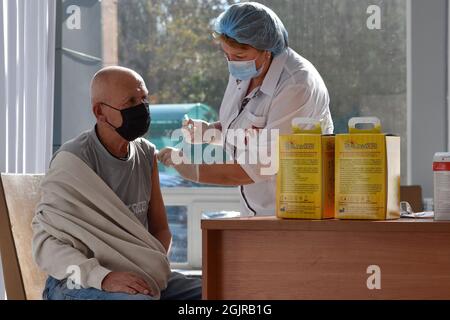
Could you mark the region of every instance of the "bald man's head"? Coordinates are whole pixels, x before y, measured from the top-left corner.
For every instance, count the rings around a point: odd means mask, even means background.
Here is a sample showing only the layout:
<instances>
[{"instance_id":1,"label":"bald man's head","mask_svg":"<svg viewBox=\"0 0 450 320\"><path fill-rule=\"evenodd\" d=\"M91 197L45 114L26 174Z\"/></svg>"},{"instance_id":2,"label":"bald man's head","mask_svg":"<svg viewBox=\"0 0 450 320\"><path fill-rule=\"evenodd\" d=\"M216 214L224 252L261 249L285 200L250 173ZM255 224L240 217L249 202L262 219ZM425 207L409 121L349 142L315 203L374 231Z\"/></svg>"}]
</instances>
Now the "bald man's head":
<instances>
[{"instance_id":1,"label":"bald man's head","mask_svg":"<svg viewBox=\"0 0 450 320\"><path fill-rule=\"evenodd\" d=\"M96 73L93 78L91 84L91 100L93 106L99 103L107 103L116 106L128 97L138 96L140 95L147 96L148 92L142 77L136 72L130 69L116 66L112 67L106 67Z\"/></svg>"},{"instance_id":2,"label":"bald man's head","mask_svg":"<svg viewBox=\"0 0 450 320\"><path fill-rule=\"evenodd\" d=\"M121 127L124 121L121 112L123 110L138 106L144 102L148 101L148 91L141 76L133 70L121 67L108 67L99 71L93 78L91 85L91 96L93 113L97 121L97 126L103 133L107 131L116 139L120 139L120 136L116 133L116 129Z\"/></svg>"}]
</instances>

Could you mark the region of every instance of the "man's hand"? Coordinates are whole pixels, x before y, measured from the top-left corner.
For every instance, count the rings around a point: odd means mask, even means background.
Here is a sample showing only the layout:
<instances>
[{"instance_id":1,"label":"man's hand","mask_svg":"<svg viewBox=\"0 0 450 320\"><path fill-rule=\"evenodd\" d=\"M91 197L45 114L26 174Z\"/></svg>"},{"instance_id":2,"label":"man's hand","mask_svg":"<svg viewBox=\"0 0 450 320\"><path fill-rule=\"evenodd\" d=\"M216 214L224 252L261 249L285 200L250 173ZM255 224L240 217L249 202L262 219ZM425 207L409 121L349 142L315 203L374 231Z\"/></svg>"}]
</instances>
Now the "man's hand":
<instances>
[{"instance_id":1,"label":"man's hand","mask_svg":"<svg viewBox=\"0 0 450 320\"><path fill-rule=\"evenodd\" d=\"M125 293L133 295L138 294L151 295L153 294L148 284L139 276L133 273L127 272L110 272L103 280L102 285L102 289L107 292L111 292L113 293L118 292Z\"/></svg>"}]
</instances>

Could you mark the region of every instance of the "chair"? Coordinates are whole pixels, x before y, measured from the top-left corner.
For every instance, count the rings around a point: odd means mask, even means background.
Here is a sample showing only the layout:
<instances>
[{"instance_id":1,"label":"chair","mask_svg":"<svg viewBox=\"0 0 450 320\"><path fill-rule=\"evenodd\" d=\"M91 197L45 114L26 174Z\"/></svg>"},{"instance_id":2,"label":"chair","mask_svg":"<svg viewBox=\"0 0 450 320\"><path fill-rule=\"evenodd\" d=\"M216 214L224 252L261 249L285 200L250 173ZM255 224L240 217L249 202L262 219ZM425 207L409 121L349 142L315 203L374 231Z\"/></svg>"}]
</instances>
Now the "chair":
<instances>
[{"instance_id":1,"label":"chair","mask_svg":"<svg viewBox=\"0 0 450 320\"><path fill-rule=\"evenodd\" d=\"M43 175L16 175L0 174L0 251L2 259L3 269L7 299L12 300L37 300L41 299L47 275L40 270L34 262L32 256L32 232L31 223L34 216L35 208L40 198L40 185Z\"/></svg>"}]
</instances>

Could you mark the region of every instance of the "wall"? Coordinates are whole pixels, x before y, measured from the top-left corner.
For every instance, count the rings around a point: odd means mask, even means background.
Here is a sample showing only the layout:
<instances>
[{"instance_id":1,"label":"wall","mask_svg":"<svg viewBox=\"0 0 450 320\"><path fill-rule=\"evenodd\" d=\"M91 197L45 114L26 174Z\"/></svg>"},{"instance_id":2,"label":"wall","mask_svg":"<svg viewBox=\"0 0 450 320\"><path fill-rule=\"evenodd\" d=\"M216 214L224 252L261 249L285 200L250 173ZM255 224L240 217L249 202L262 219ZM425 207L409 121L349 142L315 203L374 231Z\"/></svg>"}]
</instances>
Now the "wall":
<instances>
[{"instance_id":1,"label":"wall","mask_svg":"<svg viewBox=\"0 0 450 320\"><path fill-rule=\"evenodd\" d=\"M57 10L57 34L55 107L54 151L63 143L78 135L83 131L91 129L94 124L94 118L91 110L89 92L89 87L92 76L102 67L102 12L101 3L97 0L70 0L59 3ZM80 29L70 29L67 24L72 25L73 20L72 11L67 9L74 5L80 8Z\"/></svg>"}]
</instances>

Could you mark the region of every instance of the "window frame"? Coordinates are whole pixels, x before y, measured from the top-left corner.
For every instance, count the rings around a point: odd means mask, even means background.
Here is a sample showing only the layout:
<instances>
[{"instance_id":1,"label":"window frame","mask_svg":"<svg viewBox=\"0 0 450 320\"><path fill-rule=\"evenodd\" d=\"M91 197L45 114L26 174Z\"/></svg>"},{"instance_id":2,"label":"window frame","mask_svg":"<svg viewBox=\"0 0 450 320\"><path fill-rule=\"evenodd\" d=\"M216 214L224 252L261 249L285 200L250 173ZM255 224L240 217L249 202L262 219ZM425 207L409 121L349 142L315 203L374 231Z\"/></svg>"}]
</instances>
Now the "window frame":
<instances>
[{"instance_id":1,"label":"window frame","mask_svg":"<svg viewBox=\"0 0 450 320\"><path fill-rule=\"evenodd\" d=\"M240 197L238 188L201 187L175 187L173 188L161 188L162 193L165 206L187 206L187 263L171 263L172 269L191 270L200 270L202 267L202 238L201 221L203 212L209 212L226 210L227 211L241 211Z\"/></svg>"}]
</instances>

